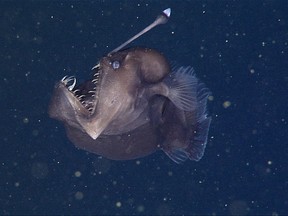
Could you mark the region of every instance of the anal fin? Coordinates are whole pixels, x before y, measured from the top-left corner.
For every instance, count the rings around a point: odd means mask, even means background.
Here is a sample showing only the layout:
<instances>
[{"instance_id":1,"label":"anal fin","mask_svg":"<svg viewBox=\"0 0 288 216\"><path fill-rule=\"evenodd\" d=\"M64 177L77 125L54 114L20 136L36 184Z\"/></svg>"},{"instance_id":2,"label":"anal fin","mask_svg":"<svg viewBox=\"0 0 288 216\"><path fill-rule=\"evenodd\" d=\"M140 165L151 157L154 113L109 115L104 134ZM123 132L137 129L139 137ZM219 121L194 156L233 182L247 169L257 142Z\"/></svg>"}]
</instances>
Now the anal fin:
<instances>
[{"instance_id":1,"label":"anal fin","mask_svg":"<svg viewBox=\"0 0 288 216\"><path fill-rule=\"evenodd\" d=\"M188 158L189 157L187 153L184 149L178 148L179 149L174 149L170 151L165 151L166 155L173 161L178 164L180 164L186 161Z\"/></svg>"},{"instance_id":2,"label":"anal fin","mask_svg":"<svg viewBox=\"0 0 288 216\"><path fill-rule=\"evenodd\" d=\"M172 148L168 150L164 150L164 151L169 158L175 162L175 163L180 164L184 162L188 159L196 161L198 161L203 157L207 142L208 133L211 120L211 119L212 118L208 117L199 122L194 131L195 132L188 137L190 137L188 145L184 147L178 147L172 146Z\"/></svg>"}]
</instances>

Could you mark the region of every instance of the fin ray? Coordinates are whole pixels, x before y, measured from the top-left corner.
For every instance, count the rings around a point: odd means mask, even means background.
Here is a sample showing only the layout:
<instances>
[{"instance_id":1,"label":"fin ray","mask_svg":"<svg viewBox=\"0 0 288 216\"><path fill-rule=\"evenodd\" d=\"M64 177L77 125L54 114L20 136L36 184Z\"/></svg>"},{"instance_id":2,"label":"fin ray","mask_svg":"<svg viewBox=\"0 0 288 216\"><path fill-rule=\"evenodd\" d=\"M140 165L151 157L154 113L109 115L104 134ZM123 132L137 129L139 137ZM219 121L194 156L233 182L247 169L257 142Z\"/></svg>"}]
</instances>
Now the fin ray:
<instances>
[{"instance_id":1,"label":"fin ray","mask_svg":"<svg viewBox=\"0 0 288 216\"><path fill-rule=\"evenodd\" d=\"M196 109L197 103L197 96L196 91L197 93L198 80L194 74L194 71L192 67L181 67L176 70L173 70L173 71L165 80L169 88L169 92L168 97L178 108L187 111L192 111Z\"/></svg>"},{"instance_id":2,"label":"fin ray","mask_svg":"<svg viewBox=\"0 0 288 216\"><path fill-rule=\"evenodd\" d=\"M190 139L190 143L188 148L187 151L189 155L189 159L193 160L198 161L203 157L207 142L208 136L209 127L210 127L211 118L209 117L210 118L205 118L203 121L198 124L195 135L191 141Z\"/></svg>"},{"instance_id":3,"label":"fin ray","mask_svg":"<svg viewBox=\"0 0 288 216\"><path fill-rule=\"evenodd\" d=\"M188 159L188 155L185 151L185 150L178 148L180 149L174 149L171 151L169 151L165 152L168 157L173 161L178 164L180 164L184 162Z\"/></svg>"}]
</instances>

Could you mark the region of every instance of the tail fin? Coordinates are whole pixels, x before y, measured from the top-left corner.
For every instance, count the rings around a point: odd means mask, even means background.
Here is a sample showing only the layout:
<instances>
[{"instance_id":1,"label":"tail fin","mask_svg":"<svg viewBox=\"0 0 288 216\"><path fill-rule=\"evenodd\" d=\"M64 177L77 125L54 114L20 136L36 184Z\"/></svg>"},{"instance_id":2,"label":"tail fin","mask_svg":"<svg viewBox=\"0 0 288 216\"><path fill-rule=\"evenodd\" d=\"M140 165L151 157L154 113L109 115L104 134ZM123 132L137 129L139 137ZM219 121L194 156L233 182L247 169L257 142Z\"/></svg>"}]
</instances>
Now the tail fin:
<instances>
[{"instance_id":1,"label":"tail fin","mask_svg":"<svg viewBox=\"0 0 288 216\"><path fill-rule=\"evenodd\" d=\"M186 150L189 156L189 159L192 160L198 161L203 157L207 142L208 133L209 131L209 127L211 122L211 118L209 117L210 118L206 118L201 122L199 122L195 131L195 136L194 134L192 141L191 139L188 147Z\"/></svg>"}]
</instances>

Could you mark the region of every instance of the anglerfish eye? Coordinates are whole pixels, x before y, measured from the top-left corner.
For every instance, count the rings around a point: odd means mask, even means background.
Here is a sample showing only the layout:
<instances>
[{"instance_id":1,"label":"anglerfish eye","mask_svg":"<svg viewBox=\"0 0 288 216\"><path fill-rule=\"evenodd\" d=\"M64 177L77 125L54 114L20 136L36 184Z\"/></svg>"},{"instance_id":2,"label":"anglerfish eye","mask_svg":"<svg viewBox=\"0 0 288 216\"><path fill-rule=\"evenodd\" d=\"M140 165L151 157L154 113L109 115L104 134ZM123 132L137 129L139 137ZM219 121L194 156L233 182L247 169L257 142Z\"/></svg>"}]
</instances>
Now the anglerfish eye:
<instances>
[{"instance_id":1,"label":"anglerfish eye","mask_svg":"<svg viewBox=\"0 0 288 216\"><path fill-rule=\"evenodd\" d=\"M119 61L113 61L112 64L113 69L117 69L121 66L120 65Z\"/></svg>"}]
</instances>

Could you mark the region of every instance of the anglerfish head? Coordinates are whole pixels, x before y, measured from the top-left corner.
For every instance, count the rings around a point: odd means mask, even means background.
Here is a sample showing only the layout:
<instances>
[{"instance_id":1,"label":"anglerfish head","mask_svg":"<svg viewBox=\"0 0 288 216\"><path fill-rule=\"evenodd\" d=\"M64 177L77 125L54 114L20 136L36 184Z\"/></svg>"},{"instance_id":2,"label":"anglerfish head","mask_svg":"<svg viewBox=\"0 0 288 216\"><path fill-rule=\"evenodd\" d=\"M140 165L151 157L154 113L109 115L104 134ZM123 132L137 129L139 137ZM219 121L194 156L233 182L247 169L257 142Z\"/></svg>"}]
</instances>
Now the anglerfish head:
<instances>
[{"instance_id":1,"label":"anglerfish head","mask_svg":"<svg viewBox=\"0 0 288 216\"><path fill-rule=\"evenodd\" d=\"M91 138L95 139L102 133L109 135L115 135L132 130L144 124L149 120L147 116L148 114L147 108L149 99L146 93L146 89L153 85L161 82L170 71L169 65L165 58L155 50L144 48L133 48L111 54L102 58L99 62L93 69L94 71L93 78L77 86L75 77L64 77L61 81L56 84L49 109L49 115L54 118L64 122L65 124L79 129L88 134Z\"/></svg>"}]
</instances>

